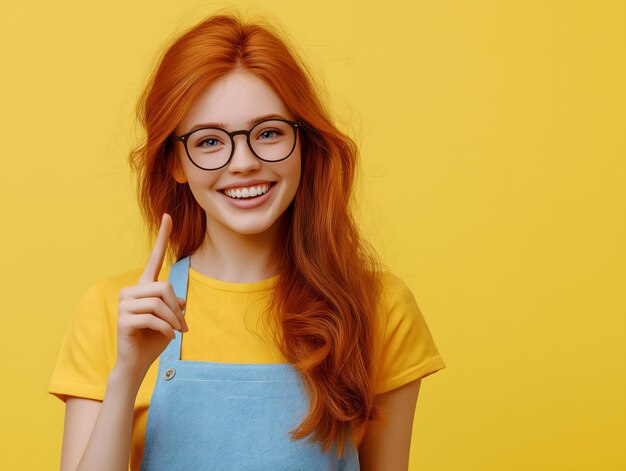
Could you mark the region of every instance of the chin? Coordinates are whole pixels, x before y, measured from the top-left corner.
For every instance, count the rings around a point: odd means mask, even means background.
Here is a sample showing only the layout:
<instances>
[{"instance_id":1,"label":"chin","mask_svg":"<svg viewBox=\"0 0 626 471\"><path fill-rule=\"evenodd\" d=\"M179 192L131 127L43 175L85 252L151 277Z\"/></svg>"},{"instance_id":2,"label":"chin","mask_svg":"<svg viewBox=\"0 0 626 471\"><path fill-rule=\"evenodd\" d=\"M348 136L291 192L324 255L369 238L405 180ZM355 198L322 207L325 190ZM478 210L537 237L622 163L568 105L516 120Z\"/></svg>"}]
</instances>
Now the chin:
<instances>
[{"instance_id":1,"label":"chin","mask_svg":"<svg viewBox=\"0 0 626 471\"><path fill-rule=\"evenodd\" d=\"M273 226L273 222L269 224L261 224L257 223L247 224L224 224L231 230L239 234L246 235L253 235L260 234L266 231Z\"/></svg>"}]
</instances>

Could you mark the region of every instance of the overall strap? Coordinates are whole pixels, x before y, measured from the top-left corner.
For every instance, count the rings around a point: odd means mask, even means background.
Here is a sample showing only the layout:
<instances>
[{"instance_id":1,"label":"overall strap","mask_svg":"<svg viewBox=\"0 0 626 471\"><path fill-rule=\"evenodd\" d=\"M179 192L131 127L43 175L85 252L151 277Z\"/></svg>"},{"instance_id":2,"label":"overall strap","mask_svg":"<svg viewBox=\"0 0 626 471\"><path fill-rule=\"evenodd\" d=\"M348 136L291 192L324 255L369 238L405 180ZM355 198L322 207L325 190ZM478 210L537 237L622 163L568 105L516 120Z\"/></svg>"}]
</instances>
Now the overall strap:
<instances>
[{"instance_id":1,"label":"overall strap","mask_svg":"<svg viewBox=\"0 0 626 471\"><path fill-rule=\"evenodd\" d=\"M188 279L190 260L190 256L183 257L171 266L169 274L168 280L172 285L176 296L183 298L186 302L187 296ZM180 360L181 345L182 339L182 335L179 331L175 330L175 338L168 345L161 355L161 360Z\"/></svg>"}]
</instances>

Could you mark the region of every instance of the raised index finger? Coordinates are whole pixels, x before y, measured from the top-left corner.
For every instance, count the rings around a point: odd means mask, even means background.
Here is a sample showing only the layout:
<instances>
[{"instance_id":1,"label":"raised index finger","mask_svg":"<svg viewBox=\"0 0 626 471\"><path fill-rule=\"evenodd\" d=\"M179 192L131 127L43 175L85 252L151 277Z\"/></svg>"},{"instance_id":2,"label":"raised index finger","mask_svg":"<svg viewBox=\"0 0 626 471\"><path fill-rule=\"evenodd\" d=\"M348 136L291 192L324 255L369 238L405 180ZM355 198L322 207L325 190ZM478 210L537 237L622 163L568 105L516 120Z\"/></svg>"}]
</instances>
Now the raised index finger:
<instances>
[{"instance_id":1,"label":"raised index finger","mask_svg":"<svg viewBox=\"0 0 626 471\"><path fill-rule=\"evenodd\" d=\"M172 221L170 215L164 212L155 244L142 274L137 284L146 284L158 281L158 275L161 269L166 251L168 240L172 227Z\"/></svg>"}]
</instances>

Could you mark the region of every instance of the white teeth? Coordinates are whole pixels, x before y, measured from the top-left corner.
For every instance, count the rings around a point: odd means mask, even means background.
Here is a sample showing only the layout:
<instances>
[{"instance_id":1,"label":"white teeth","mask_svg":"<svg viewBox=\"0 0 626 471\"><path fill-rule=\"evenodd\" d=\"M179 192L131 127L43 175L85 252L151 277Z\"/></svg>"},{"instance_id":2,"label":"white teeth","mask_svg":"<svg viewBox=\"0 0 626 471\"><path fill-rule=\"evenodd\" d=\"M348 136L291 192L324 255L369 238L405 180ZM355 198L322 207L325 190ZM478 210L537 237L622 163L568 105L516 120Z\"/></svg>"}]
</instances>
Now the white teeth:
<instances>
[{"instance_id":1,"label":"white teeth","mask_svg":"<svg viewBox=\"0 0 626 471\"><path fill-rule=\"evenodd\" d=\"M255 187L251 187L234 189L227 189L223 192L228 196L232 198L247 198L252 197L259 196L265 193L269 190L270 184L263 184Z\"/></svg>"}]
</instances>

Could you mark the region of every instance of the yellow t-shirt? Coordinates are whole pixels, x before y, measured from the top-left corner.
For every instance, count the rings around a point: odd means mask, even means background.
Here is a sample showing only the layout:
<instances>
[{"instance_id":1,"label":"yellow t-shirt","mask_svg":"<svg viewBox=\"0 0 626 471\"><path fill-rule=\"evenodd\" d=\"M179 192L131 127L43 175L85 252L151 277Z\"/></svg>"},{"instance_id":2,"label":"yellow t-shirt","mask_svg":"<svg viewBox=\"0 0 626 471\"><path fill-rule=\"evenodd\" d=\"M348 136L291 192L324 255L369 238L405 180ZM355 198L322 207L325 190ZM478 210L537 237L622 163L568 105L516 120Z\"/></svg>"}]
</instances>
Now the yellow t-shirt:
<instances>
[{"instance_id":1,"label":"yellow t-shirt","mask_svg":"<svg viewBox=\"0 0 626 471\"><path fill-rule=\"evenodd\" d=\"M243 283L228 282L208 277L190 267L185 318L190 330L182 335L181 360L189 360L231 363L287 363L285 359L271 343L258 316L279 276L255 282ZM107 378L116 360L117 348L116 342L119 295L121 288L136 284L143 270L138 268L117 276L106 278L90 286L78 301L60 349L59 355L47 391L65 402L67 395L100 400L104 400ZM379 393L386 392L445 368L444 362L437 349L425 320L411 291L402 280L388 271L383 271L383 294L378 310L381 346L381 383L377 389ZM140 387L135 404L131 443L130 470L139 469L143 450L148 408L158 369L158 358L149 369ZM158 278L161 282L168 279L170 266L163 266Z\"/></svg>"}]
</instances>

